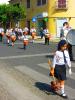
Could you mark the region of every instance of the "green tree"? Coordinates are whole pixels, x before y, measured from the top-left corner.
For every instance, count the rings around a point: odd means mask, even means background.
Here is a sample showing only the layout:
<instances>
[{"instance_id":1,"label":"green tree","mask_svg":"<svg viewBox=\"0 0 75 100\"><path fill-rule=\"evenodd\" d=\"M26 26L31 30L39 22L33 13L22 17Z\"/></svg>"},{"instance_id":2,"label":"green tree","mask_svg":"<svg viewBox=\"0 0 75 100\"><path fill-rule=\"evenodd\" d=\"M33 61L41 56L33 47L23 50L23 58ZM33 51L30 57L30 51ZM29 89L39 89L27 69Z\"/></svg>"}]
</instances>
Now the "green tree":
<instances>
[{"instance_id":1,"label":"green tree","mask_svg":"<svg viewBox=\"0 0 75 100\"><path fill-rule=\"evenodd\" d=\"M4 23L3 24L6 28L6 23L9 22L11 23L12 19L15 23L16 22L24 18L25 18L26 13L25 15L25 9L22 5L18 6L17 5L13 5L7 4L9 5L2 4L4 5L0 5L0 23Z\"/></svg>"}]
</instances>

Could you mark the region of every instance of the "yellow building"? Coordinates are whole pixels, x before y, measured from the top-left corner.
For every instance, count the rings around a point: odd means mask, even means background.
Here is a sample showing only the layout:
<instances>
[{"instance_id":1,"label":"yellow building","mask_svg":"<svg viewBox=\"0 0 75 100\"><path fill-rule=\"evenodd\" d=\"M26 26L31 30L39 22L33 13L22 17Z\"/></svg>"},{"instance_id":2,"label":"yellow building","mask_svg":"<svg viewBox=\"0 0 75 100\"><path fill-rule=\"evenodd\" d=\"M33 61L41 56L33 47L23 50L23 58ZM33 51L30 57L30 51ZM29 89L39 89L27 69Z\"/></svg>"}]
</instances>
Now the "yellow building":
<instances>
[{"instance_id":1,"label":"yellow building","mask_svg":"<svg viewBox=\"0 0 75 100\"><path fill-rule=\"evenodd\" d=\"M9 2L13 1L15 3L20 3L24 5L26 10L26 19L20 22L22 23L20 23L21 27L24 27L26 25L28 25L29 29L30 28L34 25L36 27L37 31L38 35L39 33L40 27L43 27L43 29L46 25L48 28L50 33L54 36L60 37L60 30L63 25L64 22L67 21L68 21L71 26L71 27L75 28L75 19L74 4L75 0L12 0Z\"/></svg>"}]
</instances>

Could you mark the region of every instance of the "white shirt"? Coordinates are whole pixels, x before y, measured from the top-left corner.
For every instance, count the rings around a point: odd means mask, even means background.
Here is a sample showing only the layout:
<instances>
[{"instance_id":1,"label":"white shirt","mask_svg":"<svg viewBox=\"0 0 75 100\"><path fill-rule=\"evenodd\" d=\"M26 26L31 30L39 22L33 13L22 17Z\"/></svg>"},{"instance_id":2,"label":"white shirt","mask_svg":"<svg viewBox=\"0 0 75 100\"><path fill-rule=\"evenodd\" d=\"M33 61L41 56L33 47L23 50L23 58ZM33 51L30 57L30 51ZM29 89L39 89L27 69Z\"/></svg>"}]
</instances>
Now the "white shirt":
<instances>
[{"instance_id":1,"label":"white shirt","mask_svg":"<svg viewBox=\"0 0 75 100\"><path fill-rule=\"evenodd\" d=\"M2 28L0 28L0 33L4 32L4 29Z\"/></svg>"},{"instance_id":2,"label":"white shirt","mask_svg":"<svg viewBox=\"0 0 75 100\"><path fill-rule=\"evenodd\" d=\"M29 30L26 26L23 30L24 32L28 32Z\"/></svg>"},{"instance_id":3,"label":"white shirt","mask_svg":"<svg viewBox=\"0 0 75 100\"><path fill-rule=\"evenodd\" d=\"M53 63L53 67L55 68L56 63L57 65L61 65L65 64L64 60L64 56L65 54L66 62L66 63L70 69L71 65L71 63L68 51L66 50L64 50L64 54L63 56L63 52L61 51L56 51L54 56Z\"/></svg>"},{"instance_id":4,"label":"white shirt","mask_svg":"<svg viewBox=\"0 0 75 100\"><path fill-rule=\"evenodd\" d=\"M49 33L48 29L44 29L43 32L45 34Z\"/></svg>"},{"instance_id":5,"label":"white shirt","mask_svg":"<svg viewBox=\"0 0 75 100\"><path fill-rule=\"evenodd\" d=\"M35 28L31 28L30 32L33 33L31 32L36 32L36 29Z\"/></svg>"},{"instance_id":6,"label":"white shirt","mask_svg":"<svg viewBox=\"0 0 75 100\"><path fill-rule=\"evenodd\" d=\"M65 28L67 27L63 27L64 34L64 38L66 41L66 37L68 33L71 29L71 27Z\"/></svg>"}]
</instances>

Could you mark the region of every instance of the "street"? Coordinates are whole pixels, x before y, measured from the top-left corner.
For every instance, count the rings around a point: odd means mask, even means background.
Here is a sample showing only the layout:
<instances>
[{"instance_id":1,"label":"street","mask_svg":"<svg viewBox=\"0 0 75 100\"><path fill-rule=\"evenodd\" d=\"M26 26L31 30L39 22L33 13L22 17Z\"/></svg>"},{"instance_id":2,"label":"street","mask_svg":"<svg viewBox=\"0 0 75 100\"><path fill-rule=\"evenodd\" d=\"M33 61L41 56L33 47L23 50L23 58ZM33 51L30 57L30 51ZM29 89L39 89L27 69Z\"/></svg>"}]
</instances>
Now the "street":
<instances>
[{"instance_id":1,"label":"street","mask_svg":"<svg viewBox=\"0 0 75 100\"><path fill-rule=\"evenodd\" d=\"M16 41L16 42L14 46L15 47L9 46L6 45L8 44L0 43L0 100L36 100L64 100L63 98L56 94L51 91L50 87L50 83L51 79L49 75L49 71L48 60L50 58L52 60L54 52L55 52L57 46L55 42L50 42L50 44L45 46L43 42L39 42L29 43L28 48L27 46L26 50L23 49L23 45L21 41ZM75 63L73 60L72 65L72 72L73 72L71 76L68 74L68 69L67 72L67 77L68 77L66 82L65 89L66 92L68 96L68 100L75 100Z\"/></svg>"}]
</instances>

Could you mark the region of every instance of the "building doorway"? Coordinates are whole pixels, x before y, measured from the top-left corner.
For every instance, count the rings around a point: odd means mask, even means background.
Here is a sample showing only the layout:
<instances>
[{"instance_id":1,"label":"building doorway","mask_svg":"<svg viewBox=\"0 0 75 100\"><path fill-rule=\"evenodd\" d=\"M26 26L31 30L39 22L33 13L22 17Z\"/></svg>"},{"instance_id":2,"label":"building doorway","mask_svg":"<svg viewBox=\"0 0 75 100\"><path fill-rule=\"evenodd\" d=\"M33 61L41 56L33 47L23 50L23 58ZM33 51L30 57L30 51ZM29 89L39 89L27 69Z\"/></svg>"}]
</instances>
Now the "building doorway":
<instances>
[{"instance_id":1,"label":"building doorway","mask_svg":"<svg viewBox=\"0 0 75 100\"><path fill-rule=\"evenodd\" d=\"M43 30L46 26L46 22L43 20L38 20L37 26L38 24L37 28L38 27L37 31L38 29L38 35L40 35L40 30L42 26Z\"/></svg>"},{"instance_id":2,"label":"building doorway","mask_svg":"<svg viewBox=\"0 0 75 100\"><path fill-rule=\"evenodd\" d=\"M60 37L60 31L63 26L63 23L69 21L65 18L60 18L62 19L58 18L60 19L56 19L56 32L57 32L56 36L59 37Z\"/></svg>"}]
</instances>

